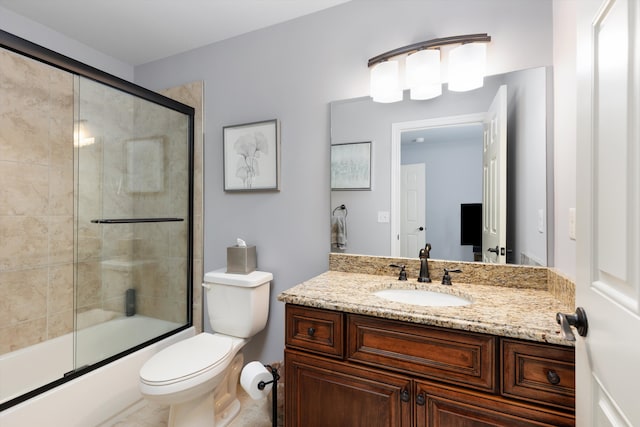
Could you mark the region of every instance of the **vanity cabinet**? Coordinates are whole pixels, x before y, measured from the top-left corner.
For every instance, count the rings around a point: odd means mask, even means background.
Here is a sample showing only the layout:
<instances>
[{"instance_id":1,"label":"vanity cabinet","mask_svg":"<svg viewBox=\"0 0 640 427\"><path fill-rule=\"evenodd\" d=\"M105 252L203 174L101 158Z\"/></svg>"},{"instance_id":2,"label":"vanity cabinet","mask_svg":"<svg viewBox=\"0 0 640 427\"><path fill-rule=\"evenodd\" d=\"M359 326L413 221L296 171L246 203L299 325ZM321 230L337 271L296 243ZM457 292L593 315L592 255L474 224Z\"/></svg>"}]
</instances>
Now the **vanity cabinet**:
<instances>
[{"instance_id":1,"label":"vanity cabinet","mask_svg":"<svg viewBox=\"0 0 640 427\"><path fill-rule=\"evenodd\" d=\"M472 427L477 426L575 426L573 348L505 338L489 335L315 308L286 304L285 397L286 427L355 426L369 427L410 426Z\"/></svg>"}]
</instances>

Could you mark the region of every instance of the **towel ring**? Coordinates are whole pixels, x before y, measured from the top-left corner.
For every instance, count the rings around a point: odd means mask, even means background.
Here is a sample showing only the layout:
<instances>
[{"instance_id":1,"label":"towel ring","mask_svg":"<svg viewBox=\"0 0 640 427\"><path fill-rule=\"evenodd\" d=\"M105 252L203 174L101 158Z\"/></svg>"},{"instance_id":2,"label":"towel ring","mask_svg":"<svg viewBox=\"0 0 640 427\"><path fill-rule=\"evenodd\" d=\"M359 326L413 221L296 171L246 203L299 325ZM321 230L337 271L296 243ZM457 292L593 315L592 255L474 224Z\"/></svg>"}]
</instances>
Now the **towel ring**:
<instances>
[{"instance_id":1,"label":"towel ring","mask_svg":"<svg viewBox=\"0 0 640 427\"><path fill-rule=\"evenodd\" d=\"M335 214L337 210L344 210L344 215L346 216L348 215L348 211L345 205L344 204L340 204L342 205L338 206L333 210L332 215L336 215Z\"/></svg>"}]
</instances>

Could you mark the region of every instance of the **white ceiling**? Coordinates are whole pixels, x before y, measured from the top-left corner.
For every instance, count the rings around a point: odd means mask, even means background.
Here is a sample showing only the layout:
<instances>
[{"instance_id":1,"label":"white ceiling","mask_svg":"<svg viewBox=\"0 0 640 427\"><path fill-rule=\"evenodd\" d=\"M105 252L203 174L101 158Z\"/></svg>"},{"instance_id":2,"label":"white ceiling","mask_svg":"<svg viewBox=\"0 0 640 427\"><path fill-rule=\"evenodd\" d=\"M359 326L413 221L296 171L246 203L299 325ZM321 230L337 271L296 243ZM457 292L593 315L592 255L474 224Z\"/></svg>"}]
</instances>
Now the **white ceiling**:
<instances>
[{"instance_id":1,"label":"white ceiling","mask_svg":"<svg viewBox=\"0 0 640 427\"><path fill-rule=\"evenodd\" d=\"M346 2L351 0L0 0L0 6L39 23L126 63L135 66L286 21Z\"/></svg>"}]
</instances>

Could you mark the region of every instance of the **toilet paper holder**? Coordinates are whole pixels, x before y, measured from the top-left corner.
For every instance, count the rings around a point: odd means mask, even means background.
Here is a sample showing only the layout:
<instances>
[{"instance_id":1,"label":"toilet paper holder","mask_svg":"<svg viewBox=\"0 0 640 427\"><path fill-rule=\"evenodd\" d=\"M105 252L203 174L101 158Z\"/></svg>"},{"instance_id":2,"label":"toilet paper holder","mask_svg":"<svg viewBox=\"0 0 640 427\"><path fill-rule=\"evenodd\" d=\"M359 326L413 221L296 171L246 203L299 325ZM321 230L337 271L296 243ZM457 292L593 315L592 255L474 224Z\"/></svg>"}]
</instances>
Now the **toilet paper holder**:
<instances>
[{"instance_id":1,"label":"toilet paper holder","mask_svg":"<svg viewBox=\"0 0 640 427\"><path fill-rule=\"evenodd\" d=\"M270 365L263 365L271 374L273 379L270 381L266 381L260 380L256 386L258 390L263 391L269 384L273 384L271 389L272 393L272 426L277 427L278 420L277 415L277 383L280 378L279 374L278 369Z\"/></svg>"},{"instance_id":2,"label":"toilet paper holder","mask_svg":"<svg viewBox=\"0 0 640 427\"><path fill-rule=\"evenodd\" d=\"M277 386L277 382L280 378L278 371L278 370L270 365L264 365L270 372L273 376L273 380L267 382L263 381L260 381L257 386L259 390L264 390L265 387L269 384L273 384L273 386L272 391Z\"/></svg>"}]
</instances>

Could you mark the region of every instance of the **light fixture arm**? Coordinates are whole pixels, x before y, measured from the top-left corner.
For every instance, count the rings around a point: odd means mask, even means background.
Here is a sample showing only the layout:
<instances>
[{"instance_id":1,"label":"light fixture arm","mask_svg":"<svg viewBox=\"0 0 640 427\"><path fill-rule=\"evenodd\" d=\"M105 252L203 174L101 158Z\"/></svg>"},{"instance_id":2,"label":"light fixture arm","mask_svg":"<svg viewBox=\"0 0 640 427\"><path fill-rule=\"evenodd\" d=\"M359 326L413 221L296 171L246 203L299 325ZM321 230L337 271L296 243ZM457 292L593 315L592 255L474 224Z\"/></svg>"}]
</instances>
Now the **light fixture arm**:
<instances>
[{"instance_id":1,"label":"light fixture arm","mask_svg":"<svg viewBox=\"0 0 640 427\"><path fill-rule=\"evenodd\" d=\"M481 33L477 34L472 34L439 38L417 43L394 49L374 57L368 60L368 66L369 68L377 64L388 60L396 56L410 53L425 49L439 47L452 44L462 44L478 42L491 42L491 36L486 35L488 33Z\"/></svg>"}]
</instances>

